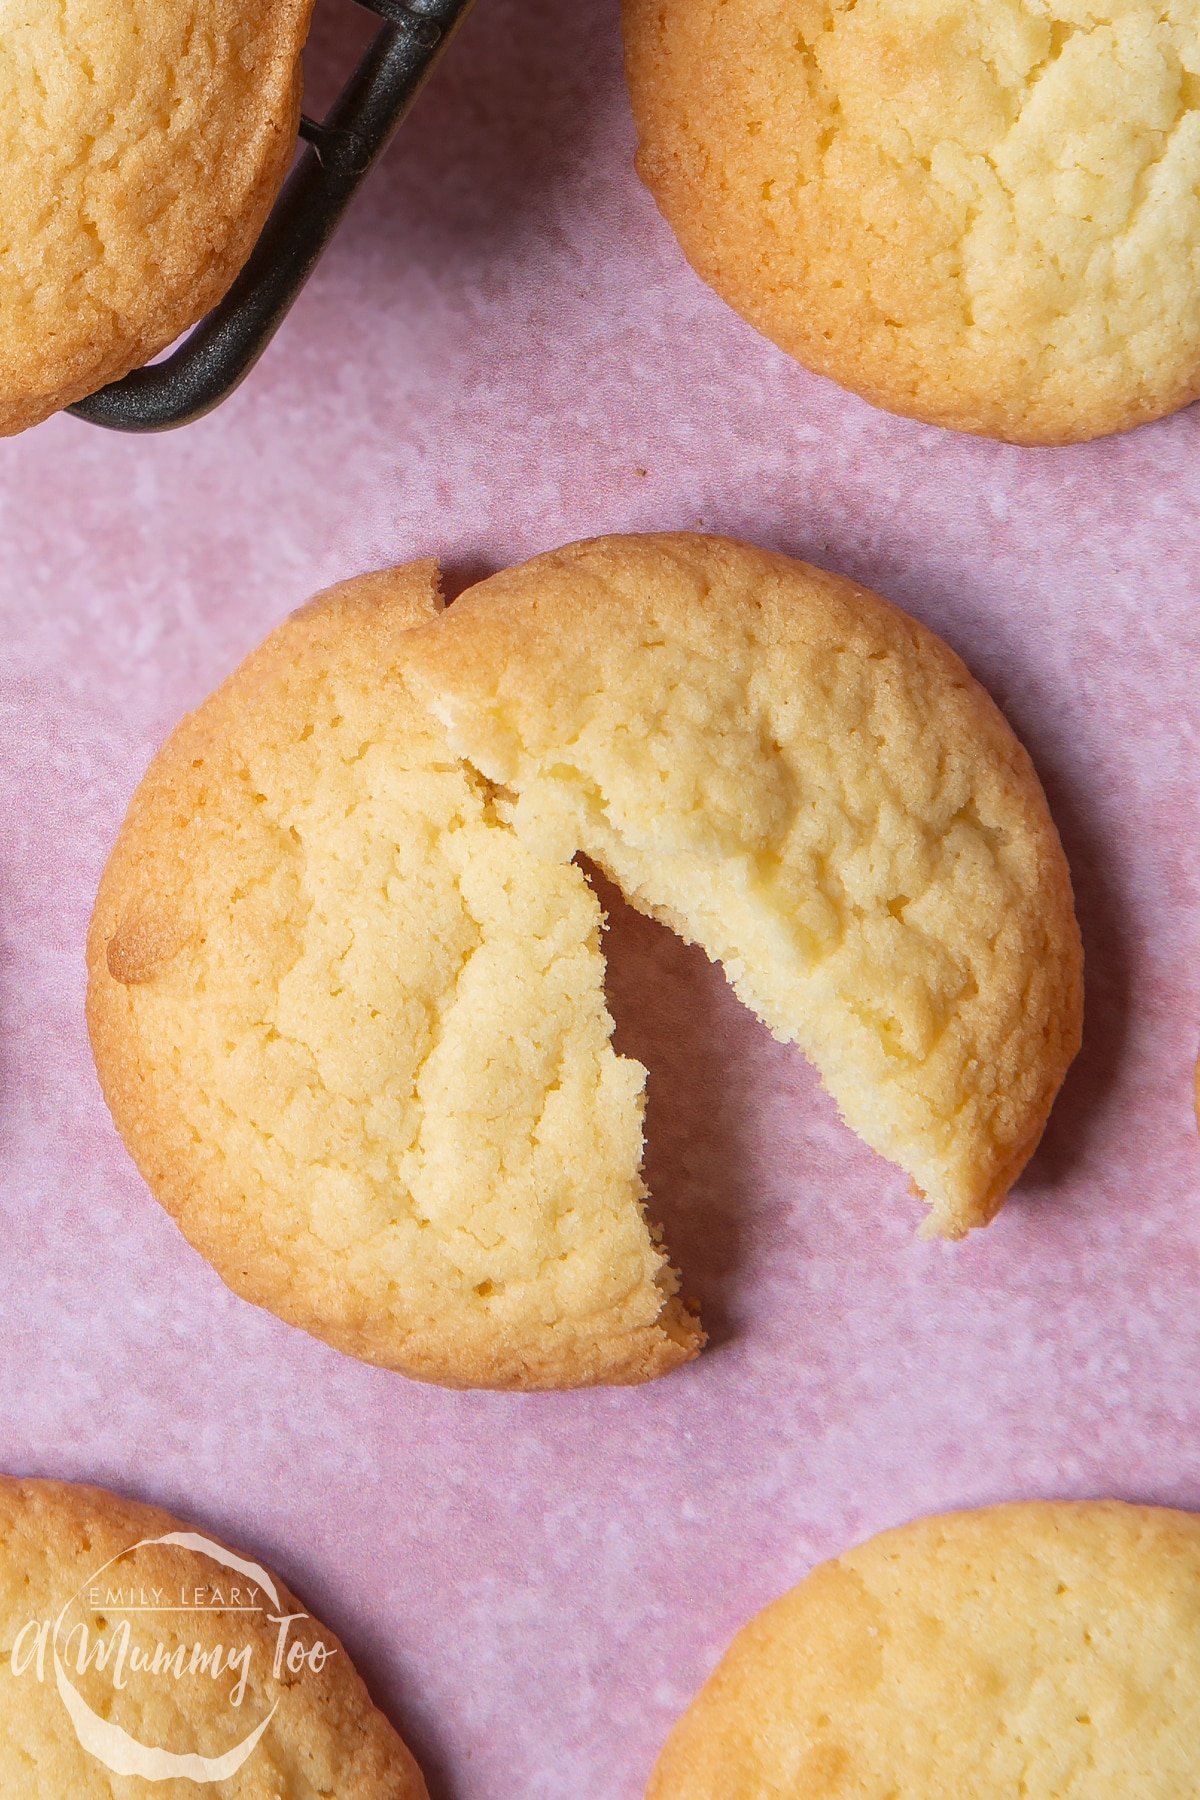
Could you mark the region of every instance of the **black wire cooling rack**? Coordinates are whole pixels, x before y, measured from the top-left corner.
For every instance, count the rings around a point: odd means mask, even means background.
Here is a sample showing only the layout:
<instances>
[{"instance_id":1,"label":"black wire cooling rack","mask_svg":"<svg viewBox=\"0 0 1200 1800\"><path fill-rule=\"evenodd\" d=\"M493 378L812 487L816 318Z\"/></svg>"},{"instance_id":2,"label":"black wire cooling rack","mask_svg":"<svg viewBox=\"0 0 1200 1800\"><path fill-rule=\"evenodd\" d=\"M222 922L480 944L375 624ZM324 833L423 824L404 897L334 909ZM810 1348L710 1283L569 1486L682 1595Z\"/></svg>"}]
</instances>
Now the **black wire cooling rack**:
<instances>
[{"instance_id":1,"label":"black wire cooling rack","mask_svg":"<svg viewBox=\"0 0 1200 1800\"><path fill-rule=\"evenodd\" d=\"M253 368L293 304L338 225L349 202L386 147L473 0L357 0L383 21L373 41L323 122L303 116L299 135L308 143L287 180L250 258L224 300L165 358L137 370L68 409L92 424L128 432L156 432L192 422L219 404Z\"/></svg>"}]
</instances>

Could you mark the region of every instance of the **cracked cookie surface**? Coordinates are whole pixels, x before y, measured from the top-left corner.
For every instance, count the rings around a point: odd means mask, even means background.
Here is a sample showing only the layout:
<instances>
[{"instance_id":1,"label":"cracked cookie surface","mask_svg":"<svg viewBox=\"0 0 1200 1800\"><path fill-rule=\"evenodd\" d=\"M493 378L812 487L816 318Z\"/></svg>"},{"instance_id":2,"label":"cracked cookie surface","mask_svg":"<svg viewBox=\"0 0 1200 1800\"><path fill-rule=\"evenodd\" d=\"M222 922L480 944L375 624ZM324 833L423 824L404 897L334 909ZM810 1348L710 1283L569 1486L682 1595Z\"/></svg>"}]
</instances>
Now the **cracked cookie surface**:
<instances>
[{"instance_id":1,"label":"cracked cookie surface","mask_svg":"<svg viewBox=\"0 0 1200 1800\"><path fill-rule=\"evenodd\" d=\"M158 1509L86 1486L50 1481L0 1478L0 1786L7 1800L128 1800L133 1794L188 1800L200 1791L226 1800L428 1800L427 1788L409 1751L371 1699L335 1634L312 1618L282 1584L242 1556L222 1562L195 1544L195 1531ZM102 1755L129 1748L102 1741L87 1750L56 1684L52 1641L75 1694L113 1730L128 1733L138 1747L214 1760L230 1755L269 1716L265 1730L240 1767L221 1775L193 1768L189 1778L166 1771L117 1774ZM290 1616L285 1649L323 1647L322 1666L275 1670L280 1618ZM210 1659L211 1673L191 1662L196 1650ZM38 1673L37 1630L47 1625ZM242 1661L222 1670L221 1651ZM162 1673L146 1668L158 1651ZM81 1733L91 1741L86 1718L77 1718Z\"/></svg>"},{"instance_id":2,"label":"cracked cookie surface","mask_svg":"<svg viewBox=\"0 0 1200 1800\"><path fill-rule=\"evenodd\" d=\"M746 318L802 362L886 408L955 428L1031 443L1071 442L1129 428L1183 406L1200 395L1200 7L1193 1L993 0L624 0L627 67L640 140L638 167L696 270Z\"/></svg>"},{"instance_id":3,"label":"cracked cookie surface","mask_svg":"<svg viewBox=\"0 0 1200 1800\"><path fill-rule=\"evenodd\" d=\"M1193 1792L1200 1753L1200 1520L1188 1513L1112 1502L1015 1504L927 1519L884 1534L818 1568L743 1629L670 1737L647 1790L647 1800L755 1800L765 1795L837 1796L844 1800L964 1800L1128 1800L1183 1800Z\"/></svg>"},{"instance_id":4,"label":"cracked cookie surface","mask_svg":"<svg viewBox=\"0 0 1200 1800\"><path fill-rule=\"evenodd\" d=\"M489 785L458 759L405 680L409 628L437 610L436 569L422 565L351 583L290 620L169 740L137 793L101 886L90 938L89 1018L99 1072L114 1118L150 1186L233 1289L355 1355L450 1385L536 1387L644 1380L694 1355L703 1337L674 1294L677 1282L642 1215L642 1066L613 1053L604 994L600 904L578 867L531 852L499 815Z\"/></svg>"},{"instance_id":5,"label":"cracked cookie surface","mask_svg":"<svg viewBox=\"0 0 1200 1800\"><path fill-rule=\"evenodd\" d=\"M148 361L202 316L225 292L250 253L294 153L300 101L300 57L313 0L121 0L63 0L0 0L0 90L6 100L0 134L0 239L0 432L17 432Z\"/></svg>"}]
</instances>

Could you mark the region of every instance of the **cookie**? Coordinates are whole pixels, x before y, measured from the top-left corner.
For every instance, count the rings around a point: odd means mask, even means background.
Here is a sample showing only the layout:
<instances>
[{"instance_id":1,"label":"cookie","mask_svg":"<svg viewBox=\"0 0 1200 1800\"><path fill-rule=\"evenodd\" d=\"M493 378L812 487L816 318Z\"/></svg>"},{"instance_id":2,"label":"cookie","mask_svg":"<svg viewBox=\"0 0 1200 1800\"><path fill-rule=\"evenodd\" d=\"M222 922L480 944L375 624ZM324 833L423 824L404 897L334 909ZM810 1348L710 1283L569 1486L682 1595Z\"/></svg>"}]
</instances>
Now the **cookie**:
<instances>
[{"instance_id":1,"label":"cookie","mask_svg":"<svg viewBox=\"0 0 1200 1800\"><path fill-rule=\"evenodd\" d=\"M79 0L69 8L39 0L6 0L0 43L0 91L4 98L0 159L6 173L0 187L0 433L18 432L146 362L192 325L223 296L250 253L294 154L300 103L300 58L313 0Z\"/></svg>"},{"instance_id":2,"label":"cookie","mask_svg":"<svg viewBox=\"0 0 1200 1800\"><path fill-rule=\"evenodd\" d=\"M360 1800L428 1800L425 1784L410 1753L372 1701L339 1642L267 1570L158 1510L96 1489L48 1481L0 1479L0 1786L6 1796L71 1796L73 1800L100 1800L136 1792L182 1800L200 1790L228 1800L317 1800L332 1793Z\"/></svg>"},{"instance_id":3,"label":"cookie","mask_svg":"<svg viewBox=\"0 0 1200 1800\"><path fill-rule=\"evenodd\" d=\"M89 945L89 1017L98 1070L114 1119L152 1189L234 1290L354 1355L452 1386L549 1387L646 1379L695 1354L702 1335L676 1296L677 1280L645 1221L640 1171L643 1068L611 1050L597 899L579 868L532 852L500 818L490 787L461 763L407 683L409 628L439 606L433 564L355 581L289 621L169 740L137 793L100 889Z\"/></svg>"},{"instance_id":4,"label":"cookie","mask_svg":"<svg viewBox=\"0 0 1200 1800\"><path fill-rule=\"evenodd\" d=\"M1183 1800L1194 1792L1200 1743L1200 1520L1188 1513L1110 1502L1016 1504L932 1518L884 1534L816 1570L742 1630L669 1739L646 1791L650 1800L756 1800L767 1794L864 1800L1012 1800Z\"/></svg>"},{"instance_id":5,"label":"cookie","mask_svg":"<svg viewBox=\"0 0 1200 1800\"><path fill-rule=\"evenodd\" d=\"M435 569L426 563L350 584L291 620L169 740L137 793L101 885L89 940L89 1021L100 1080L117 1125L154 1193L235 1290L355 1355L453 1386L545 1387L646 1380L694 1356L704 1340L645 1211L641 1166L644 1068L612 1051L598 900L574 857L583 850L641 907L703 944L772 1029L811 1053L853 1127L907 1170L930 1201L932 1229L954 1236L989 1219L1034 1146L1079 1034L1080 955L1066 867L1032 767L995 708L944 645L873 595L786 559L718 540L615 538L565 550L485 583L439 614Z\"/></svg>"},{"instance_id":6,"label":"cookie","mask_svg":"<svg viewBox=\"0 0 1200 1800\"><path fill-rule=\"evenodd\" d=\"M1025 443L1062 444L1126 429L1186 405L1200 394L1200 28L1193 5L1135 0L1115 10L1074 2L1054 9L1036 0L923 0L640 0L623 0L627 69L639 137L638 168L695 269L750 322L803 363L885 408L941 425Z\"/></svg>"},{"instance_id":7,"label":"cookie","mask_svg":"<svg viewBox=\"0 0 1200 1800\"><path fill-rule=\"evenodd\" d=\"M737 992L779 1037L805 1049L855 1132L909 1174L930 1205L929 1230L952 1238L990 1220L1033 1150L1081 1035L1081 951L1067 866L1035 770L998 710L946 644L885 601L843 579L740 543L683 535L609 538L566 548L483 582L413 641L408 666L459 755L515 800L507 807L516 835L545 857L586 853L640 909L661 918L723 965Z\"/></svg>"}]
</instances>

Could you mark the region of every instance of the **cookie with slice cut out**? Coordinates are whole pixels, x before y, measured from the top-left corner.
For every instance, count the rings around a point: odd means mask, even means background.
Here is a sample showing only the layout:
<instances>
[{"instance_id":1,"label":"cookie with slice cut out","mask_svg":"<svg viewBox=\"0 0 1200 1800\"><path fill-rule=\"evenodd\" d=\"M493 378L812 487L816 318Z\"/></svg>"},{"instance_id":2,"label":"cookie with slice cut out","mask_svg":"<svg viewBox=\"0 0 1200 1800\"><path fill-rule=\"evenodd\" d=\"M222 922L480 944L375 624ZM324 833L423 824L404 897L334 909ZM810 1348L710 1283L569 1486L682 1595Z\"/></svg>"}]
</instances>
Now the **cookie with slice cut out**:
<instances>
[{"instance_id":1,"label":"cookie with slice cut out","mask_svg":"<svg viewBox=\"0 0 1200 1800\"><path fill-rule=\"evenodd\" d=\"M527 1387L645 1380L695 1356L704 1338L646 1213L641 1163L644 1069L612 1050L597 899L575 857L581 850L614 877L631 901L703 944L772 1029L811 1054L853 1127L907 1171L930 1202L932 1229L955 1236L991 1217L1035 1144L1080 1032L1080 953L1065 862L1032 767L1004 721L951 651L903 614L851 584L739 544L688 537L609 539L555 553L481 585L441 613L432 564L352 582L290 620L167 742L137 793L102 882L89 941L89 1020L100 1078L117 1125L158 1198L234 1289L353 1354L446 1384Z\"/></svg>"}]
</instances>

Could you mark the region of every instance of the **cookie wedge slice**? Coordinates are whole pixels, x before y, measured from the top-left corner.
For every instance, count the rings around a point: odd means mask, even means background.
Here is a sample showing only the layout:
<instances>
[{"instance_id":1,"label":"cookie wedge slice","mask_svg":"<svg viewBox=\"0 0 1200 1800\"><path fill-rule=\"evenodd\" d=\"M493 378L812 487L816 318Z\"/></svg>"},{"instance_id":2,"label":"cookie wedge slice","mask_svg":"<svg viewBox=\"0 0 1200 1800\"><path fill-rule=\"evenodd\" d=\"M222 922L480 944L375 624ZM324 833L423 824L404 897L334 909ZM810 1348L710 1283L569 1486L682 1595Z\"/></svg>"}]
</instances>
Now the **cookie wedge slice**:
<instances>
[{"instance_id":1,"label":"cookie wedge slice","mask_svg":"<svg viewBox=\"0 0 1200 1800\"><path fill-rule=\"evenodd\" d=\"M738 542L684 534L597 539L541 557L476 586L409 647L408 670L460 756L511 797L504 809L520 839L553 859L584 851L637 906L665 920L722 964L738 993L777 1035L809 1054L852 1129L906 1173L929 1204L927 1231L954 1238L991 1219L1034 1149L1082 1033L1082 954L1067 863L1035 769L997 707L945 643L895 607L847 580Z\"/></svg>"}]
</instances>

